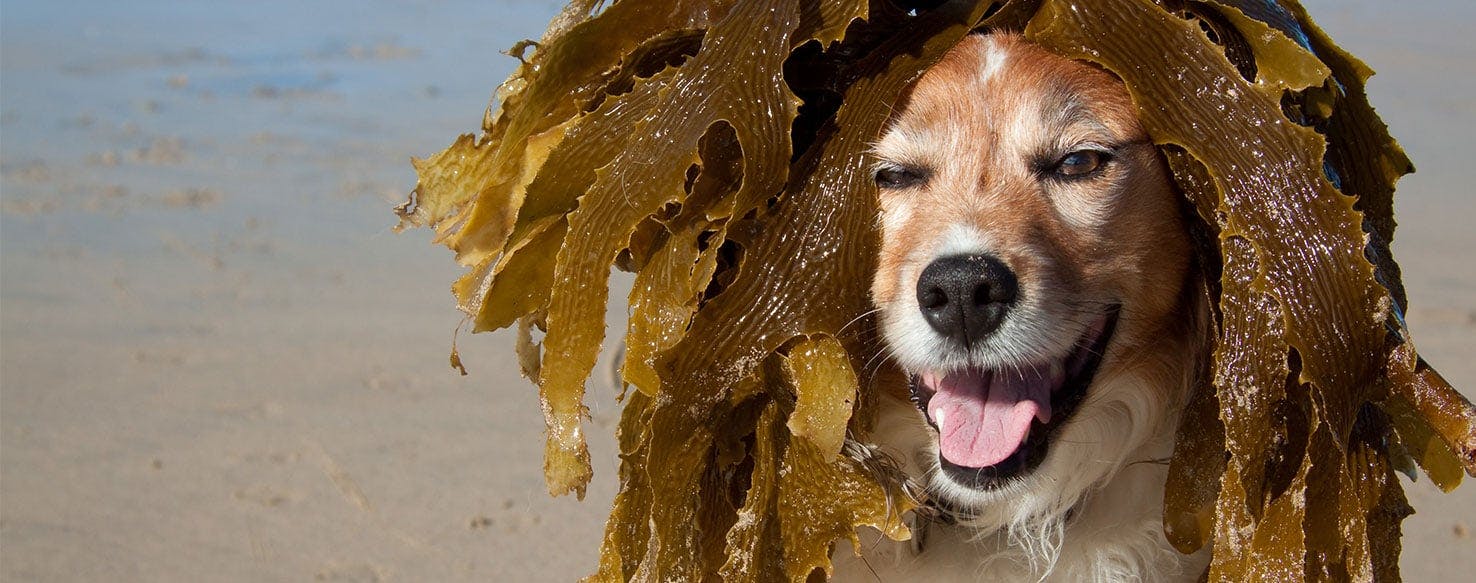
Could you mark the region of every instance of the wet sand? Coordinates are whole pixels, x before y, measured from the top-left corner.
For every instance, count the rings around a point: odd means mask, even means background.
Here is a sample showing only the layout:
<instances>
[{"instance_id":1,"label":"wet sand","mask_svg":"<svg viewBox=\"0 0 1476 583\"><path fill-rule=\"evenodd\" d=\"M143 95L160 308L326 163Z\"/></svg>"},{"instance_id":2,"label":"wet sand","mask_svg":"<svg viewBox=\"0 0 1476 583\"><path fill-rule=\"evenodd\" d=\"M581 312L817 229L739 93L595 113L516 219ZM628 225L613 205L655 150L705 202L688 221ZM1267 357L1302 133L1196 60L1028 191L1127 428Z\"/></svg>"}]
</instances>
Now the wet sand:
<instances>
[{"instance_id":1,"label":"wet sand","mask_svg":"<svg viewBox=\"0 0 1476 583\"><path fill-rule=\"evenodd\" d=\"M613 389L598 375L590 386L596 479L585 502L546 496L541 475L541 421L534 387L517 375L508 332L461 337L459 346L471 375L460 377L445 360L459 318L447 289L460 270L422 231L393 235L390 208L415 181L407 158L432 154L478 124L491 91L516 62L496 52L540 31L558 3L438 1L221 4L150 2L3 3L0 24L0 579L7 581L491 580L568 582L593 570L605 512L614 492ZM1467 153L1476 122L1476 41L1463 28L1476 19L1476 6L1454 1L1432 2L1392 18L1385 3L1317 1L1308 6L1334 37L1381 72L1371 84L1372 99L1421 170L1400 184L1396 250L1411 297L1410 324L1426 358L1469 395L1476 390L1476 263ZM1410 581L1456 580L1476 570L1476 485L1442 496L1423 480L1407 488L1419 514L1406 521L1404 572ZM624 308L612 306L609 323L619 331Z\"/></svg>"}]
</instances>

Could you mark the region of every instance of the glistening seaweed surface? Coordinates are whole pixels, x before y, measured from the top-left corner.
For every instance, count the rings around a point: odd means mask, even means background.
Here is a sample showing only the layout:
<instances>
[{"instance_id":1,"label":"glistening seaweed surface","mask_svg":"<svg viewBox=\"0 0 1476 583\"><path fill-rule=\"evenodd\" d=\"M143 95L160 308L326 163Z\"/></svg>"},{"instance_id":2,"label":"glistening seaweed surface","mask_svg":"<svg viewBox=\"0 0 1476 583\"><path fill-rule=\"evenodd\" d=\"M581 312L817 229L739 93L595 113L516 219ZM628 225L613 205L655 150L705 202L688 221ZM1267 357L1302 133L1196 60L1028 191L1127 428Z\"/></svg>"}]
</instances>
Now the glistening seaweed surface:
<instances>
[{"instance_id":1,"label":"glistening seaweed surface","mask_svg":"<svg viewBox=\"0 0 1476 583\"><path fill-rule=\"evenodd\" d=\"M1124 80L1153 139L1162 147L1193 215L1213 321L1207 344L1212 364L1192 405L1171 466L1164 520L1171 542L1185 553L1214 543L1210 579L1387 580L1397 575L1399 523L1409 511L1394 472L1418 466L1446 490L1476 470L1476 411L1418 357L1401 316L1406 300L1390 250L1393 183L1412 167L1363 96L1367 67L1332 44L1295 2L1130 0L889 3L842 0L576 2L550 24L541 41L513 48L524 64L502 87L478 137L463 136L444 152L416 164L421 183L400 213L403 225L429 226L470 270L452 289L476 332L518 325L523 369L539 385L547 430L545 468L551 494L582 493L591 476L584 436L583 389L604 339L603 314L611 266L635 272L622 378L631 386L619 428L621 480L594 580L800 580L830 569L830 545L866 524L900 540L909 536L900 518L916 504L892 474L843 453L847 439L866 442L875 393L889 388L866 298L875 254L876 194L868 176L866 152L911 81L970 31L1014 30L1063 55L1095 63Z\"/></svg>"}]
</instances>

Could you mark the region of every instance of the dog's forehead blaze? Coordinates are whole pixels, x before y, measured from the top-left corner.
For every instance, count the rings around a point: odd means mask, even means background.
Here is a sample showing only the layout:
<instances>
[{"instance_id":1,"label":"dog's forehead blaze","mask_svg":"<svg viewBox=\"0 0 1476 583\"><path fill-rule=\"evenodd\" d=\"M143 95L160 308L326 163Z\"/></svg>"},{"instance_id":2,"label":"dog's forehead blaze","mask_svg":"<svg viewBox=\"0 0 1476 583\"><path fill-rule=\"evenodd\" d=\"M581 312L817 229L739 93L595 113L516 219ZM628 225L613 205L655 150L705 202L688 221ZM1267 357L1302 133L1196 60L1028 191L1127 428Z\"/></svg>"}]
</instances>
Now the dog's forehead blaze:
<instances>
[{"instance_id":1,"label":"dog's forehead blaze","mask_svg":"<svg viewBox=\"0 0 1476 583\"><path fill-rule=\"evenodd\" d=\"M1060 57L1009 33L967 37L920 78L876 147L876 155L885 160L923 166L939 163L938 156L955 153L935 146L942 142L952 146L985 152L1000 145L1027 144L1030 137L1046 133L1083 137L1085 133L1120 141L1137 141L1146 137L1126 89L1110 73L1087 64Z\"/></svg>"}]
</instances>

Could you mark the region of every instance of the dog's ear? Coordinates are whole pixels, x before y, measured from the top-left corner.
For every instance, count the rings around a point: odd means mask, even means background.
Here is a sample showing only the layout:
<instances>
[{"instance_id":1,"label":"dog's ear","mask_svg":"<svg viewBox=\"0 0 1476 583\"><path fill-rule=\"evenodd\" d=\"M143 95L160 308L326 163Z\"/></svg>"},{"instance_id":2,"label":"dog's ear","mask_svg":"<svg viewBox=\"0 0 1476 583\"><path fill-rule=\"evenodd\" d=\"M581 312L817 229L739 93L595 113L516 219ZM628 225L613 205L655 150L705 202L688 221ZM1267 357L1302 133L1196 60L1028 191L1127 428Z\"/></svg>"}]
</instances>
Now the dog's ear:
<instances>
[{"instance_id":1,"label":"dog's ear","mask_svg":"<svg viewBox=\"0 0 1476 583\"><path fill-rule=\"evenodd\" d=\"M1173 176L1173 184L1179 195L1179 213L1191 241L1192 252L1180 303L1180 313L1185 314L1187 362L1181 395L1186 397L1179 404L1186 404L1201 391L1214 392L1212 384L1213 353L1220 337L1221 317L1218 304L1221 292L1219 281L1223 270L1219 245L1219 228L1199 212L1200 202L1211 194L1204 189L1210 179L1203 165L1176 146L1161 146L1159 152Z\"/></svg>"}]
</instances>

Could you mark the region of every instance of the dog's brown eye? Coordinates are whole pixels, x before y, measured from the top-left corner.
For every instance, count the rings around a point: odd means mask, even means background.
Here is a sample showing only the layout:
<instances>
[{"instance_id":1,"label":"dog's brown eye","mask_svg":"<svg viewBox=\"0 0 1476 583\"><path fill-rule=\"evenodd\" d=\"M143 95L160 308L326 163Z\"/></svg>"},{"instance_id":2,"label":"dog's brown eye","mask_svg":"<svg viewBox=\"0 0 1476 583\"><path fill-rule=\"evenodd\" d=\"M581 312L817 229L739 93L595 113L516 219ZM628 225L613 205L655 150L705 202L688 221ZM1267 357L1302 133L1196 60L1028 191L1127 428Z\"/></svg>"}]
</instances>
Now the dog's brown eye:
<instances>
[{"instance_id":1,"label":"dog's brown eye","mask_svg":"<svg viewBox=\"0 0 1476 583\"><path fill-rule=\"evenodd\" d=\"M878 169L874 176L875 183L882 189L900 189L920 185L926 181L927 177L926 172L916 169L890 166Z\"/></svg>"},{"instance_id":2,"label":"dog's brown eye","mask_svg":"<svg viewBox=\"0 0 1476 583\"><path fill-rule=\"evenodd\" d=\"M1070 178L1083 176L1091 173L1100 168L1107 159L1107 155L1101 152L1093 150L1080 150L1066 155L1057 162L1053 171L1058 176Z\"/></svg>"}]
</instances>

